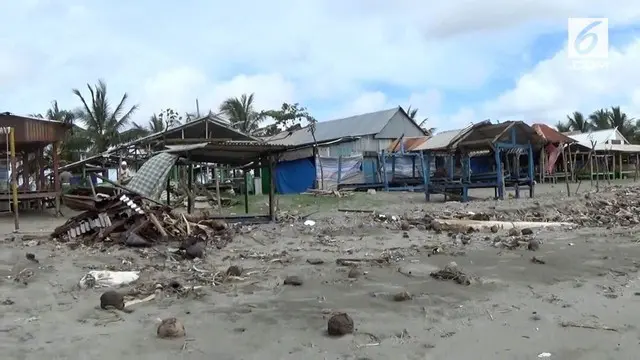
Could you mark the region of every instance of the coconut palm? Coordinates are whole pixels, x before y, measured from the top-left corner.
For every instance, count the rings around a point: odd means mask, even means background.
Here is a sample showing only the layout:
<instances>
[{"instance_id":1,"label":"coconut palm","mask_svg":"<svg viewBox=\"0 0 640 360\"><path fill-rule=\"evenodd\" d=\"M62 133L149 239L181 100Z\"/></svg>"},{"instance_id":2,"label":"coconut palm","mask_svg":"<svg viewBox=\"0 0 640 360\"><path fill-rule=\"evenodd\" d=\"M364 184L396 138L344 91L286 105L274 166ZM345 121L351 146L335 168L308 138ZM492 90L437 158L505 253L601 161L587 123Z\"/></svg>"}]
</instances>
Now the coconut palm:
<instances>
[{"instance_id":1,"label":"coconut palm","mask_svg":"<svg viewBox=\"0 0 640 360\"><path fill-rule=\"evenodd\" d=\"M419 127L426 131L429 136L431 136L435 133L436 129L437 128L428 128L424 127L424 124L428 122L429 118L425 118L418 123ZM418 122L417 116L419 108L413 108L409 106L406 111L407 115L413 120L416 122Z\"/></svg>"},{"instance_id":2,"label":"coconut palm","mask_svg":"<svg viewBox=\"0 0 640 360\"><path fill-rule=\"evenodd\" d=\"M69 162L79 161L82 153L88 150L92 143L85 130L76 124L76 116L74 112L67 110L60 109L58 103L54 100L51 107L47 111L44 117L40 114L31 115L40 118L45 118L49 120L58 121L71 125L71 130L66 133L62 141L59 149L60 159ZM50 158L51 156L49 147L45 154L45 158Z\"/></svg>"},{"instance_id":3,"label":"coconut palm","mask_svg":"<svg viewBox=\"0 0 640 360\"><path fill-rule=\"evenodd\" d=\"M571 127L569 123L567 122L565 122L559 121L556 125L558 132L567 132L571 131Z\"/></svg>"},{"instance_id":4,"label":"coconut palm","mask_svg":"<svg viewBox=\"0 0 640 360\"><path fill-rule=\"evenodd\" d=\"M160 112L159 114L154 114L150 117L146 126L135 123L132 129L128 130L132 133L131 136L139 138L140 137L156 133L162 132L168 129L182 124L182 117L175 111L169 108Z\"/></svg>"},{"instance_id":5,"label":"coconut palm","mask_svg":"<svg viewBox=\"0 0 640 360\"><path fill-rule=\"evenodd\" d=\"M611 129L610 115L608 110L604 109L600 109L595 111L589 116L589 120L593 129L600 130L607 129Z\"/></svg>"},{"instance_id":6,"label":"coconut palm","mask_svg":"<svg viewBox=\"0 0 640 360\"><path fill-rule=\"evenodd\" d=\"M220 106L219 110L228 118L232 126L244 133L249 134L255 133L259 128L261 123L265 117L263 113L255 110L254 103L254 95L253 93L249 95L244 94L239 97L234 97L226 99Z\"/></svg>"},{"instance_id":7,"label":"coconut palm","mask_svg":"<svg viewBox=\"0 0 640 360\"><path fill-rule=\"evenodd\" d=\"M90 97L88 103L78 89L72 90L82 103L82 107L78 110L76 115L80 120L84 122L89 138L92 142L91 152L95 154L106 151L109 147L119 144L128 139L123 139L121 132L129 125L132 116L138 108L137 104L127 109L127 104L128 96L125 92L115 109L110 105L107 94L107 87L105 81L99 80L97 84L93 86L87 84Z\"/></svg>"},{"instance_id":8,"label":"coconut palm","mask_svg":"<svg viewBox=\"0 0 640 360\"><path fill-rule=\"evenodd\" d=\"M593 126L587 120L581 112L575 111L571 116L567 116L568 124L571 130L575 131L579 131L583 133L589 132Z\"/></svg>"},{"instance_id":9,"label":"coconut palm","mask_svg":"<svg viewBox=\"0 0 640 360\"><path fill-rule=\"evenodd\" d=\"M619 106L615 106L617 107L612 107L610 111L608 111L609 119L609 124L611 128L617 128L620 133L626 138L630 140L634 138L636 132L635 123L634 125L635 120L628 117L626 113L622 112Z\"/></svg>"}]
</instances>

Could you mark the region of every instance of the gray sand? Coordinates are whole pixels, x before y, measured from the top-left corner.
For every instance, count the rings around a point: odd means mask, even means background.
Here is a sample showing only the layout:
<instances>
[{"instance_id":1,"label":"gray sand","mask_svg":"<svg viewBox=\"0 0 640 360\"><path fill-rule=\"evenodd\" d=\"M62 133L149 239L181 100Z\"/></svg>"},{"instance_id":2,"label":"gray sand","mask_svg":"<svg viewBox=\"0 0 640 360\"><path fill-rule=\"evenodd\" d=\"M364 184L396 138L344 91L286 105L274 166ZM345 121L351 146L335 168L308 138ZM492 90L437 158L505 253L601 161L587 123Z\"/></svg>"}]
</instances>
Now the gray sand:
<instances>
[{"instance_id":1,"label":"gray sand","mask_svg":"<svg viewBox=\"0 0 640 360\"><path fill-rule=\"evenodd\" d=\"M177 265L165 262L155 249L80 247L76 249L44 239L37 245L26 240L6 240L0 253L1 290L0 344L4 359L298 359L537 359L540 353L551 353L550 359L571 360L637 359L640 294L637 271L640 266L637 228L580 228L573 230L536 230L534 236L543 242L538 252L493 247L495 236L507 237L506 230L496 234L472 234L470 243L464 246L447 235L411 228L405 237L396 225L376 222L371 215L332 212L313 215L316 225L311 228L300 223L253 226L222 250L211 249L205 260ZM176 279L185 285L196 284L194 277L209 277L235 263L245 269L242 277L200 290L204 296L165 294L150 302L133 306L134 313L116 315L96 308L102 289L78 290L73 287L89 269L142 270L142 277L134 287ZM422 195L406 193L374 194L389 203L378 211L398 215L423 209L434 211L543 208L561 203L564 184L539 186L537 199L426 204ZM327 319L332 311L347 311L355 321L356 333L339 338L326 336ZM176 316L186 325L186 339L164 340L156 338L157 318ZM452 261L475 279L469 287L434 279L428 275ZM348 267L336 265L336 258L372 258L387 254L392 260L390 265L363 264L360 278L348 279ZM45 234L64 219L24 215L22 221L24 231L40 231ZM35 268L36 274L27 287L8 278L26 267ZM287 275L298 275L305 281L301 287L283 286L282 281ZM410 301L393 302L392 295L406 290L414 296ZM24 258L26 252L35 253L41 264L35 266ZM1 220L3 233L11 232L12 220ZM311 258L320 258L326 263L314 266L305 261ZM192 265L213 272L205 275L192 270ZM444 251L433 256L431 246L440 246ZM531 263L532 256L545 260L545 264ZM571 197L570 202L582 202L583 195ZM589 190L583 183L581 193Z\"/></svg>"}]
</instances>

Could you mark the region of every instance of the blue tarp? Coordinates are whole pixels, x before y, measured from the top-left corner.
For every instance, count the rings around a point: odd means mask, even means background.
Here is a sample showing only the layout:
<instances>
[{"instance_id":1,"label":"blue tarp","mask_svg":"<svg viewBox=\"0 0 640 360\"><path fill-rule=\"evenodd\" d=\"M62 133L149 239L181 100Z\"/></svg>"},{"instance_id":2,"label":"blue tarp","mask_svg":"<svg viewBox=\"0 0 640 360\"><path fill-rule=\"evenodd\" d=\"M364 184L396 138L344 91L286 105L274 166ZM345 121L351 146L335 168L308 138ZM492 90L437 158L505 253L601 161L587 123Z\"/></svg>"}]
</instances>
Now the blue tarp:
<instances>
[{"instance_id":1,"label":"blue tarp","mask_svg":"<svg viewBox=\"0 0 640 360\"><path fill-rule=\"evenodd\" d=\"M275 174L275 179L276 191L280 194L298 194L306 191L310 188L312 188L316 177L316 170L312 158L308 158L291 161L281 162L276 165Z\"/></svg>"}]
</instances>

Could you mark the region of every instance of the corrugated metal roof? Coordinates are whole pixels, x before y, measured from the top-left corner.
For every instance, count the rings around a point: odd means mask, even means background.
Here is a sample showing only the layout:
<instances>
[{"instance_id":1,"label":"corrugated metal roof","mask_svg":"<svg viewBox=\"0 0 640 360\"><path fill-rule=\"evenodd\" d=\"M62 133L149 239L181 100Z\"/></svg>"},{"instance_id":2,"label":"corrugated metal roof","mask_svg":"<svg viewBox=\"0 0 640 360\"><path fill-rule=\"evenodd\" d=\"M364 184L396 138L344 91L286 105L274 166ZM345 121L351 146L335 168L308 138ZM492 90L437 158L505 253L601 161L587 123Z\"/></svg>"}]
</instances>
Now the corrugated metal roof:
<instances>
[{"instance_id":1,"label":"corrugated metal roof","mask_svg":"<svg viewBox=\"0 0 640 360\"><path fill-rule=\"evenodd\" d=\"M553 143L572 143L576 141L568 136L561 133L545 124L537 123L532 125L532 127L545 141Z\"/></svg>"},{"instance_id":2,"label":"corrugated metal roof","mask_svg":"<svg viewBox=\"0 0 640 360\"><path fill-rule=\"evenodd\" d=\"M607 144L608 141L613 140L620 140L627 145L629 143L616 128L613 129L609 129L593 131L586 133L580 133L573 135L568 135L573 139L581 145L590 149L592 148L592 141L595 142L597 148L600 145Z\"/></svg>"},{"instance_id":3,"label":"corrugated metal roof","mask_svg":"<svg viewBox=\"0 0 640 360\"><path fill-rule=\"evenodd\" d=\"M414 151L425 150L434 150L443 149L447 147L457 139L463 135L467 132L472 128L473 124L470 125L462 129L450 130L441 132L436 134L427 140L427 141L413 149Z\"/></svg>"},{"instance_id":4,"label":"corrugated metal roof","mask_svg":"<svg viewBox=\"0 0 640 360\"><path fill-rule=\"evenodd\" d=\"M400 110L399 106L394 108L375 112L358 115L334 120L324 121L316 123L315 136L317 142L324 142L344 137L348 137L372 135L379 133L390 120ZM280 133L266 140L270 143L286 145L298 145L309 144L314 142L311 132L306 128L290 132L288 136L286 133Z\"/></svg>"}]
</instances>

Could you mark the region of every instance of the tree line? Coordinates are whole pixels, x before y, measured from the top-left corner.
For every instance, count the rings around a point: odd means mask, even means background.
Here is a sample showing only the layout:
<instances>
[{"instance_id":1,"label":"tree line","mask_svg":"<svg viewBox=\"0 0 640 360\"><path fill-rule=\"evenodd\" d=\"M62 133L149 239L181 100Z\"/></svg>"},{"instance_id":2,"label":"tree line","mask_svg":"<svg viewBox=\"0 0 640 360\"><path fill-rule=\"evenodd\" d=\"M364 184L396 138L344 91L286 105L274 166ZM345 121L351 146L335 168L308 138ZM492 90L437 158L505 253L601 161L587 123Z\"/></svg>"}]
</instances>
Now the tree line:
<instances>
[{"instance_id":1,"label":"tree line","mask_svg":"<svg viewBox=\"0 0 640 360\"><path fill-rule=\"evenodd\" d=\"M106 82L100 80L94 85L88 84L84 93L77 89L71 89L80 104L72 110L61 109L57 101L52 101L51 106L44 114L33 114L29 116L62 122L71 125L72 129L67 133L60 146L60 159L70 163L80 160L82 153L89 156L102 153L113 147L154 133L158 133L198 118L200 114L186 112L182 114L176 110L169 108L151 115L145 125L135 123L132 118L138 110L138 105L130 105L128 93L124 93L114 107L109 99ZM290 131L307 127L315 142L315 125L317 121L306 108L298 103L283 103L279 109L261 110L256 109L254 94L244 94L238 97L230 97L223 101L217 109L229 121L231 126L244 133L255 136L272 136L284 131ZM409 107L407 113L422 126L428 119L417 121L417 110ZM51 159L50 150L44 156ZM268 120L272 120L269 125L262 126ZM426 130L433 132L434 128ZM209 114L215 113L210 110Z\"/></svg>"},{"instance_id":2,"label":"tree line","mask_svg":"<svg viewBox=\"0 0 640 360\"><path fill-rule=\"evenodd\" d=\"M633 119L623 112L619 106L615 106L608 109L603 108L596 110L587 116L577 111L567 117L566 121L560 121L555 125L559 132L568 132L572 131L585 133L596 130L601 130L617 128L624 137L631 142L635 142L640 140L640 120Z\"/></svg>"}]
</instances>

